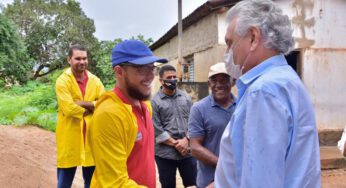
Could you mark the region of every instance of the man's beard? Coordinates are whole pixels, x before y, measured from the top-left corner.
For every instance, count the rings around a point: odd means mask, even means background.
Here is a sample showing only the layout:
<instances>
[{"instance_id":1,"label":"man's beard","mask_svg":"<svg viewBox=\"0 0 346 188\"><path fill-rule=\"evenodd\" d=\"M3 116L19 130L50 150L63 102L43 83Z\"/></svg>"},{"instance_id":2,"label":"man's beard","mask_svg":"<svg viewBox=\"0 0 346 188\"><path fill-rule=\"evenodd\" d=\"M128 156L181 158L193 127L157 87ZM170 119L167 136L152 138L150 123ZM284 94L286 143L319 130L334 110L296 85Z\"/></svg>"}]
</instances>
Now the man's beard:
<instances>
[{"instance_id":1,"label":"man's beard","mask_svg":"<svg viewBox=\"0 0 346 188\"><path fill-rule=\"evenodd\" d=\"M129 83L128 78L125 78L125 81L127 86L126 90L129 96L135 99L143 101L151 99L150 98L150 93L147 95L145 95L139 91L136 87L132 86L130 82Z\"/></svg>"}]
</instances>

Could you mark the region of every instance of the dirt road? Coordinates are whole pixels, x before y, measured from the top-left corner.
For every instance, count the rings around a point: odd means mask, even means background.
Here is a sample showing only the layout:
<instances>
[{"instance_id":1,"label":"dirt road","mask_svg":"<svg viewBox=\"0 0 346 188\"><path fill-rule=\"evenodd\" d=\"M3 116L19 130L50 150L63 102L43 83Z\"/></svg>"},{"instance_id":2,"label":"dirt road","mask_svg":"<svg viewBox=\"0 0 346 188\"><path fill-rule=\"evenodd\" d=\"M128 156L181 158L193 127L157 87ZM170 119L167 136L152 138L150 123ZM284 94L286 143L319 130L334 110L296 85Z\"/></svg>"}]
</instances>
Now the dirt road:
<instances>
[{"instance_id":1,"label":"dirt road","mask_svg":"<svg viewBox=\"0 0 346 188\"><path fill-rule=\"evenodd\" d=\"M55 134L51 132L32 126L19 127L7 126L0 126L0 164L2 171L0 174L0 187L13 188L39 188L56 187L56 159L55 138ZM326 171L322 172L322 187L327 188L346 188L346 170L342 170ZM79 188L83 187L82 178L80 169L78 169L75 178L73 186L75 188ZM182 187L179 179L177 187Z\"/></svg>"},{"instance_id":2,"label":"dirt road","mask_svg":"<svg viewBox=\"0 0 346 188\"><path fill-rule=\"evenodd\" d=\"M41 188L56 187L56 159L55 134L51 132L32 126L17 127L7 126L0 126L0 166L2 167L2 171L0 174L0 185L9 188L18 188L22 187L29 188ZM82 181L81 176L77 174L74 183L74 187L82 187Z\"/></svg>"}]
</instances>

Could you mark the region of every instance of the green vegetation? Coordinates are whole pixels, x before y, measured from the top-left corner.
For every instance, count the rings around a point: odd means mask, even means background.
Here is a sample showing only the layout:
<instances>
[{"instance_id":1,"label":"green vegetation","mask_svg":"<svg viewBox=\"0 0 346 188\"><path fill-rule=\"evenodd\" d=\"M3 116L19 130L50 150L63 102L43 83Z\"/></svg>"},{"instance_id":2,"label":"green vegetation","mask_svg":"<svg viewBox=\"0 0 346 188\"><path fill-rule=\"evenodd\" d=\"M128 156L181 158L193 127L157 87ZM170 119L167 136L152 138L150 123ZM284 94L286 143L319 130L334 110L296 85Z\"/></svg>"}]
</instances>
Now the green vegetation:
<instances>
[{"instance_id":1,"label":"green vegetation","mask_svg":"<svg viewBox=\"0 0 346 188\"><path fill-rule=\"evenodd\" d=\"M4 124L7 125L12 124L20 126L23 125L36 125L43 128L47 129L51 131L55 131L57 112L57 105L56 98L53 85L48 84L44 84L38 81L30 81L24 86L15 86L10 89L0 89L0 124Z\"/></svg>"},{"instance_id":2,"label":"green vegetation","mask_svg":"<svg viewBox=\"0 0 346 188\"><path fill-rule=\"evenodd\" d=\"M80 44L84 46L92 52L98 50L98 41L95 36L94 38L95 28L93 20L87 17L84 12L80 7L80 3L73 0L63 1L65 0L49 0L45 1L39 0L15 0L13 3L8 5L3 11L5 16L12 20L18 27L19 32L27 47L27 51L30 58L34 60L35 64L33 79L44 76L55 70L66 67L66 52L71 44ZM88 59L93 63L93 56L91 53Z\"/></svg>"},{"instance_id":3,"label":"green vegetation","mask_svg":"<svg viewBox=\"0 0 346 188\"><path fill-rule=\"evenodd\" d=\"M26 54L26 49L23 42L18 34L17 29L13 22L12 22L2 14L0 12L0 87L4 87L6 83L11 83L18 82L22 83L26 81L26 73L31 69L31 65L29 60Z\"/></svg>"},{"instance_id":4,"label":"green vegetation","mask_svg":"<svg viewBox=\"0 0 346 188\"><path fill-rule=\"evenodd\" d=\"M102 81L106 84L114 83L114 79L113 72L111 68L110 59L111 49L118 43L123 40L118 38L112 41L98 41L94 35L95 31L94 21L86 16L84 12L81 8L79 2L72 0L65 1L61 0L49 0L45 1L33 0L15 0L13 3L8 5L3 11L3 17L14 22L17 26L18 33L13 32L14 38L18 45L8 48L16 53L20 48L16 47L20 45L24 46L21 42L25 43L27 53L21 53L28 55L20 61L15 61L15 58L12 56L6 59L12 60L10 65L15 65L17 69L29 64L24 62L33 62L29 68L25 67L25 71L29 70L33 70L31 77L26 74L17 74L26 76L22 80L36 79L47 75L57 70L68 67L66 61L68 48L72 44L78 44L82 45L88 49L89 70L100 77ZM131 37L131 39L136 39L144 42L149 45L154 41L150 38L146 40L142 34L135 37ZM15 42L4 40L4 44L11 44ZM7 71L13 72L13 69L4 69Z\"/></svg>"},{"instance_id":5,"label":"green vegetation","mask_svg":"<svg viewBox=\"0 0 346 188\"><path fill-rule=\"evenodd\" d=\"M39 126L55 132L57 117L57 105L54 87L54 83L57 78L68 65L67 61L67 50L71 44L80 44L84 46L88 49L89 70L100 78L107 89L111 89L114 85L115 81L113 71L111 65L111 50L117 44L124 40L117 37L115 32L115 39L107 41L98 41L94 35L95 31L94 21L87 17L77 1L73 0L15 0L10 4L5 7L0 3L0 124L11 125L13 124L18 126L30 124ZM140 40L149 45L154 41L150 38L145 40L144 36L139 34L135 37L129 38Z\"/></svg>"}]
</instances>

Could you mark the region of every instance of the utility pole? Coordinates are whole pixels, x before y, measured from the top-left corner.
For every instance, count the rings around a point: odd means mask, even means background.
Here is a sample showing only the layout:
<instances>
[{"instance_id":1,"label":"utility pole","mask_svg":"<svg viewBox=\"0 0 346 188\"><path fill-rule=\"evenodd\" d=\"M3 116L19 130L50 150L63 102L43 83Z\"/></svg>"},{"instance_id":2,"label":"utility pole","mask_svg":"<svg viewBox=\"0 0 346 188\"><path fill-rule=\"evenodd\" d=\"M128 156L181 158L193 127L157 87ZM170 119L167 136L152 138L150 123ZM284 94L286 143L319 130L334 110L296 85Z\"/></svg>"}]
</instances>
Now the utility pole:
<instances>
[{"instance_id":1,"label":"utility pole","mask_svg":"<svg viewBox=\"0 0 346 188\"><path fill-rule=\"evenodd\" d=\"M178 0L178 57L177 70L177 74L180 81L182 80L182 66L183 62L182 53L182 0Z\"/></svg>"}]
</instances>

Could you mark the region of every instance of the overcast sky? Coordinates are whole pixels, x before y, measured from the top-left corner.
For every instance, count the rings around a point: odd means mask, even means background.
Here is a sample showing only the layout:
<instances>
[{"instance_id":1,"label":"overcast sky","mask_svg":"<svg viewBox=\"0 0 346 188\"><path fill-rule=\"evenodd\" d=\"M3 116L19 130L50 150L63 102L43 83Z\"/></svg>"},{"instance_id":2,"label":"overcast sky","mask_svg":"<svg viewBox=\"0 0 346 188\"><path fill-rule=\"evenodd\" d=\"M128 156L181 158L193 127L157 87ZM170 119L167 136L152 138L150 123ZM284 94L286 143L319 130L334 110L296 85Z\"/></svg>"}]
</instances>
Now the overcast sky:
<instances>
[{"instance_id":1,"label":"overcast sky","mask_svg":"<svg viewBox=\"0 0 346 188\"><path fill-rule=\"evenodd\" d=\"M82 9L89 18L93 19L96 29L95 36L100 40L112 40L116 38L120 38L125 39L141 34L146 38L152 37L155 41L167 32L173 25L177 23L178 15L177 4L178 0L77 0L81 5ZM182 0L183 4L183 18L190 14L195 9L207 1L208 0ZM0 0L0 1L5 4L14 2L12 0Z\"/></svg>"}]
</instances>

